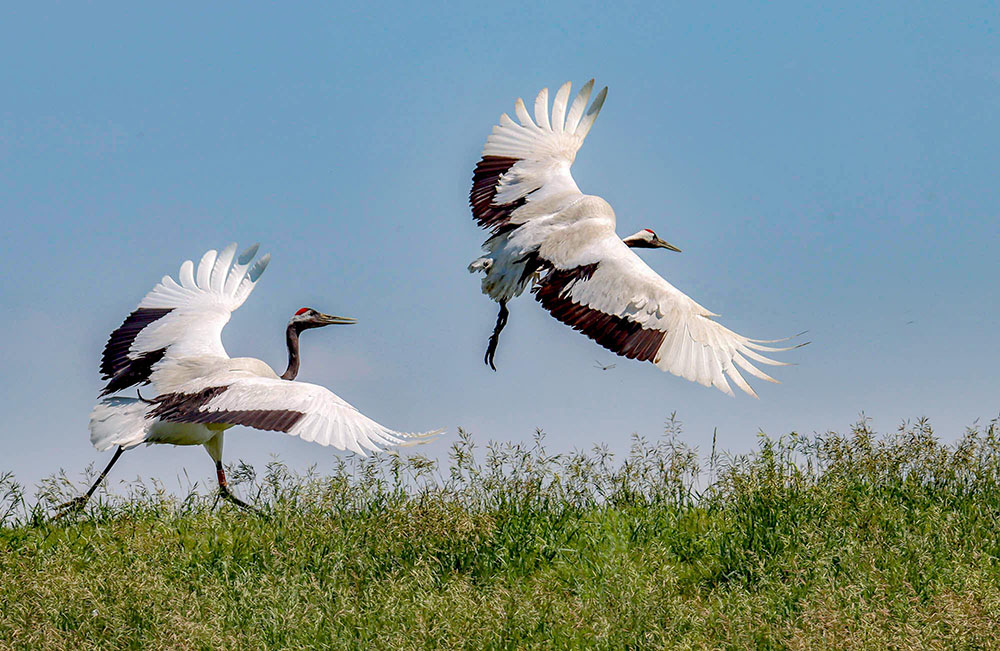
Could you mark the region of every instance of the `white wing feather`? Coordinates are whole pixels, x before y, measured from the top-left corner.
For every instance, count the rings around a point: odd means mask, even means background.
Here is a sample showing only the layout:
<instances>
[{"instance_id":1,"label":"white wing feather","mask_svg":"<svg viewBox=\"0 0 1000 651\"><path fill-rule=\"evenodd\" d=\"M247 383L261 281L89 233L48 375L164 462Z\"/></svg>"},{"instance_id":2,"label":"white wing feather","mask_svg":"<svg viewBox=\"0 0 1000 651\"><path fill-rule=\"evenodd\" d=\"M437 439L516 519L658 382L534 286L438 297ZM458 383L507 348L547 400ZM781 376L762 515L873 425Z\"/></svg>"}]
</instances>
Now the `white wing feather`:
<instances>
[{"instance_id":1,"label":"white wing feather","mask_svg":"<svg viewBox=\"0 0 1000 651\"><path fill-rule=\"evenodd\" d=\"M526 196L530 202L565 193L581 194L570 172L571 165L606 97L607 88L602 89L582 120L583 111L593 87L592 79L579 92L567 114L567 104L571 86L569 82L561 86L554 99L550 122L548 110L548 89L543 89L537 96L534 107L535 122L531 118L522 99L515 101L515 112L521 124L513 121L507 114L503 114L487 140L481 155L519 159L502 177L493 202L497 205L509 204Z\"/></svg>"},{"instance_id":2,"label":"white wing feather","mask_svg":"<svg viewBox=\"0 0 1000 651\"><path fill-rule=\"evenodd\" d=\"M364 456L365 450L379 451L383 445L409 445L426 442L444 430L418 434L397 432L379 424L326 388L315 384L257 376L247 372L232 371L200 378L176 389L177 393L196 393L212 386L227 386L227 389L201 406L198 411L209 416L204 422L226 423L226 412L281 411L292 411L304 414L286 433L322 445L351 450ZM210 415L219 412L219 420L211 420Z\"/></svg>"},{"instance_id":3,"label":"white wing feather","mask_svg":"<svg viewBox=\"0 0 1000 651\"><path fill-rule=\"evenodd\" d=\"M788 365L762 356L758 351L777 352L797 347L777 348L762 346L761 342L735 333L712 319L715 315L678 290L653 270L611 231L579 248L582 252L578 259L564 258L558 261L556 269L572 269L585 265L598 263L590 278L574 281L564 289L562 296L577 304L604 314L613 315L641 325L643 329L664 332L662 342L651 361L662 370L706 386L713 386L732 396L727 376L742 390L756 398L756 394L739 372L739 368L762 381L778 382L754 366L749 360L768 365Z\"/></svg>"},{"instance_id":4,"label":"white wing feather","mask_svg":"<svg viewBox=\"0 0 1000 651\"><path fill-rule=\"evenodd\" d=\"M136 337L129 351L129 356L134 358L141 354L166 348L166 359L200 355L228 357L221 339L221 334L232 313L243 304L271 259L268 253L250 265L257 251L256 245L244 252L230 268L236 249L236 244L231 244L218 254L213 250L206 252L199 263L196 276L193 263L189 260L182 264L179 274L180 284L167 275L140 301L139 308L171 309L170 313L146 326Z\"/></svg>"}]
</instances>

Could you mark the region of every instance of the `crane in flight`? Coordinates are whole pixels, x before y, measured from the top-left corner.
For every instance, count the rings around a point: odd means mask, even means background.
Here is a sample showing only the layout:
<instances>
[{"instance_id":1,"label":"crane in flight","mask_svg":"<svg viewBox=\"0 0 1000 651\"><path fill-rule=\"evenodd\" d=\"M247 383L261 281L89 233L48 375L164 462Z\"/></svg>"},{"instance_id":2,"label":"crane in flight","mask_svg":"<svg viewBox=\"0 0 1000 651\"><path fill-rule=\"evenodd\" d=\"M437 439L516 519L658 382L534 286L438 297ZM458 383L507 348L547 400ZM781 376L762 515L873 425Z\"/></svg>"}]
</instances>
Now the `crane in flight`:
<instances>
[{"instance_id":1,"label":"crane in flight","mask_svg":"<svg viewBox=\"0 0 1000 651\"><path fill-rule=\"evenodd\" d=\"M139 305L109 337L99 368L106 383L89 419L90 439L99 451L116 448L114 456L87 493L59 507L63 514L84 505L124 451L141 444L203 445L215 463L220 495L242 508L251 508L229 491L222 461L224 431L236 425L285 433L322 445L351 450L362 455L383 445L406 445L425 442L443 430L422 434L402 434L379 425L323 386L295 381L300 365L300 333L311 328L356 323L352 318L331 316L303 306L292 315L285 330L289 364L280 376L266 363L256 358L230 358L222 344L221 334L232 313L245 302L269 262L269 254L256 259L257 244L237 256L235 243L218 252L209 249L196 267L190 259L180 266L179 282L166 275L142 300ZM151 399L115 395L131 386L151 384L154 391Z\"/></svg>"},{"instance_id":2,"label":"crane in flight","mask_svg":"<svg viewBox=\"0 0 1000 651\"><path fill-rule=\"evenodd\" d=\"M791 350L763 345L785 340L754 340L735 333L711 318L716 316L663 279L631 249L658 248L680 251L647 228L623 240L616 233L616 213L602 197L582 194L569 171L576 155L605 102L607 88L602 89L588 108L594 80L585 84L570 104L570 82L558 88L549 115L549 89L541 89L533 105L534 120L520 97L515 103L516 122L504 113L488 138L474 173L470 201L473 217L490 235L483 245L484 254L469 265L469 271L483 273L482 291L501 306L484 360L495 371L494 359L500 334L508 319L507 303L530 287L537 301L557 319L622 357L652 362L662 370L732 395L729 379L749 395L757 396L739 370L764 381L777 382L753 364L784 365L759 353Z\"/></svg>"}]
</instances>

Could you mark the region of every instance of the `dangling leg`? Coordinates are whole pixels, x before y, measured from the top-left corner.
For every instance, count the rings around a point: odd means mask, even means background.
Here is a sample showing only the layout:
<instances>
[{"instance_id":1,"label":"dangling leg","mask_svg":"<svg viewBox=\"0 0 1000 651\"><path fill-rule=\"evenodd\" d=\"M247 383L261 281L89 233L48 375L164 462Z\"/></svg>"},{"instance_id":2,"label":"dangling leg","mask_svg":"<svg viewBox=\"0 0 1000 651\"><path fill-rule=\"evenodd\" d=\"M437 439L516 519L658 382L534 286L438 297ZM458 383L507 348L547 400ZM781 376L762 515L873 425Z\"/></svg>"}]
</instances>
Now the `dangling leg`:
<instances>
[{"instance_id":1,"label":"dangling leg","mask_svg":"<svg viewBox=\"0 0 1000 651\"><path fill-rule=\"evenodd\" d=\"M505 300L499 300L500 308L494 330L490 338L487 350L483 361L495 371L494 357L498 344L500 333L506 325L509 314L507 309Z\"/></svg>"},{"instance_id":2,"label":"dangling leg","mask_svg":"<svg viewBox=\"0 0 1000 651\"><path fill-rule=\"evenodd\" d=\"M119 447L115 453L111 460L90 488L85 494L58 506L57 511L56 519L60 518L71 512L81 509L87 502L124 451L124 448Z\"/></svg>"},{"instance_id":3,"label":"dangling leg","mask_svg":"<svg viewBox=\"0 0 1000 651\"><path fill-rule=\"evenodd\" d=\"M231 502L239 507L252 512L258 515L264 515L260 511L239 499L229 491L226 476L222 462L223 432L222 431L205 444L205 446L210 455L215 460L219 487L219 496Z\"/></svg>"}]
</instances>

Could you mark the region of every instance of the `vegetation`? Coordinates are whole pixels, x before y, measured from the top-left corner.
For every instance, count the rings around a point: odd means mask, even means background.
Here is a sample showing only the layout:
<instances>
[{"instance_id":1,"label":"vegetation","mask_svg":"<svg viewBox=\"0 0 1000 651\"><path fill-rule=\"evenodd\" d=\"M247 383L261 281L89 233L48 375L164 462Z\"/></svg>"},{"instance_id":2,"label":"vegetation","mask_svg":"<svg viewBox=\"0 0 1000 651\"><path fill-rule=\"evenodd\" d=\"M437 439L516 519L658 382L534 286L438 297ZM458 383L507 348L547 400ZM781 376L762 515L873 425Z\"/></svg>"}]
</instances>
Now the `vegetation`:
<instances>
[{"instance_id":1,"label":"vegetation","mask_svg":"<svg viewBox=\"0 0 1000 651\"><path fill-rule=\"evenodd\" d=\"M8 474L0 485L0 647L301 648L513 648L538 647L657 648L938 648L995 647L1000 619L1000 426L973 427L952 445L941 444L925 421L902 425L896 433L877 437L863 420L845 435L761 437L756 451L744 456L700 455L682 442L679 422L670 419L665 436L653 442L637 437L627 458L618 461L604 448L564 455L548 454L540 433L531 446L492 444L481 450L462 432L444 468L424 458L387 455L346 461L332 476L294 475L275 462L259 477L246 465L231 469L237 492L263 506L264 517L249 514L196 492L182 498L139 484L122 497L104 493L83 514L54 522L44 514L78 490L63 475L46 481L32 505Z\"/></svg>"}]
</instances>

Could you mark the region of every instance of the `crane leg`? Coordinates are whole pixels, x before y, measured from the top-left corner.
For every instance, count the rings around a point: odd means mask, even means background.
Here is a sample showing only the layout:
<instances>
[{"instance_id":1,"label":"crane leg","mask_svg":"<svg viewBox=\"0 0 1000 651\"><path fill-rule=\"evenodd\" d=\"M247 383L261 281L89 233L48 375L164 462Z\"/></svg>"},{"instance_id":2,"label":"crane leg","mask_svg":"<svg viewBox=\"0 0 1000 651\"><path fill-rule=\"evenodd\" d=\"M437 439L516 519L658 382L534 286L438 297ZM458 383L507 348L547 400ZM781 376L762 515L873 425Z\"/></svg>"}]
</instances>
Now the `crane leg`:
<instances>
[{"instance_id":1,"label":"crane leg","mask_svg":"<svg viewBox=\"0 0 1000 651\"><path fill-rule=\"evenodd\" d=\"M500 333L506 325L509 314L506 305L506 301L499 301L500 307L495 327L493 332L489 339L488 347L485 354L484 361L492 370L496 371L494 360L495 353L498 345Z\"/></svg>"},{"instance_id":2,"label":"crane leg","mask_svg":"<svg viewBox=\"0 0 1000 651\"><path fill-rule=\"evenodd\" d=\"M238 498L229 491L226 476L221 459L216 462L217 477L219 485L219 493L221 497L231 502L242 509L255 513L256 515L263 516L262 512L246 503Z\"/></svg>"},{"instance_id":3,"label":"crane leg","mask_svg":"<svg viewBox=\"0 0 1000 651\"><path fill-rule=\"evenodd\" d=\"M124 452L124 448L119 447L108 464L93 484L85 494L58 506L57 508L58 514L54 517L58 519L70 513L81 509L87 502L107 475L113 466Z\"/></svg>"}]
</instances>

